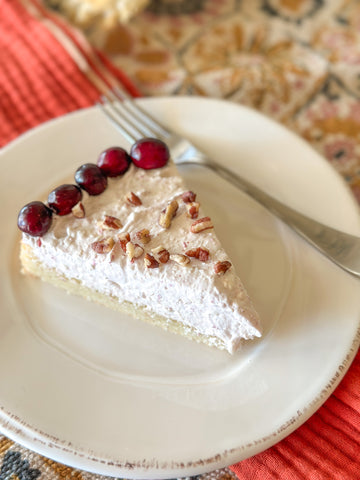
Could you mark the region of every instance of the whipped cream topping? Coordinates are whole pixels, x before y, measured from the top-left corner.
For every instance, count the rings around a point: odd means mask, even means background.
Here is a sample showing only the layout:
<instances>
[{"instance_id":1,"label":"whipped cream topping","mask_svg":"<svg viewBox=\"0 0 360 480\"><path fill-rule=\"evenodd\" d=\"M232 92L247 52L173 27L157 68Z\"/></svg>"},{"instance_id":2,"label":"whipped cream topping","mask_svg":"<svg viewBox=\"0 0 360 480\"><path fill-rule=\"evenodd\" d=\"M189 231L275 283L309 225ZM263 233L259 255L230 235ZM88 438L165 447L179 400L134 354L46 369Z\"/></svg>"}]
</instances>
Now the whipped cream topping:
<instances>
[{"instance_id":1,"label":"whipped cream topping","mask_svg":"<svg viewBox=\"0 0 360 480\"><path fill-rule=\"evenodd\" d=\"M54 216L50 230L41 238L41 243L35 238L23 233L23 242L30 245L34 254L45 266L69 278L77 279L85 286L116 298L128 301L144 308L151 314L158 314L194 328L201 334L218 337L223 341L226 349L231 353L235 351L242 339L250 339L261 335L258 316L233 266L223 275L217 275L214 270L214 264L219 261L230 261L220 243L213 229L193 234L190 229L194 220L188 217L185 204L180 197L187 189L174 164L170 161L164 168L145 171L132 165L123 176L108 179L108 188L100 195L90 196L84 192L82 203L85 209L85 218L77 219L71 214L64 216ZM157 268L147 268L144 263L144 255L131 261L121 248L117 238L123 233L129 233L132 243L138 243L144 248L144 252L155 256L153 250L160 246L169 251L170 255L180 254L184 255L186 251L200 247L208 249L210 253L209 261L203 262L193 257L186 267L171 260ZM166 229L159 225L160 214L174 198L179 206L170 228ZM110 237L114 239L114 245L109 253L99 254L91 247L93 243ZM103 229L104 216L112 216L121 221L122 229ZM144 229L149 229L151 238L149 243L142 245L135 237L135 233ZM134 192L141 200L142 204L135 206L126 201L126 194ZM200 205L198 219L206 216Z\"/></svg>"}]
</instances>

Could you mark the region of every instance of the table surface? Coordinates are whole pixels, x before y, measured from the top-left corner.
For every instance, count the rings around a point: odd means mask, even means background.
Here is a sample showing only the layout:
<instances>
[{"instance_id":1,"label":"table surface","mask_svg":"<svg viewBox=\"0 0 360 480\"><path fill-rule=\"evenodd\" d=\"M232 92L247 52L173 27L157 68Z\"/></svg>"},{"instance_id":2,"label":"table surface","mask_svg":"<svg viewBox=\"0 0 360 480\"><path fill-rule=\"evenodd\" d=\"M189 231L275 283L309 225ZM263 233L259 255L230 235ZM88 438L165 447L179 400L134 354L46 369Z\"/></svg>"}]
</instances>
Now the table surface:
<instances>
[{"instance_id":1,"label":"table surface","mask_svg":"<svg viewBox=\"0 0 360 480\"><path fill-rule=\"evenodd\" d=\"M102 21L78 26L91 43L123 71L142 95L152 96L175 95L198 95L224 99L254 108L288 127L309 142L347 181L356 198L360 200L360 3L355 0L306 0L290 1L260 0L247 1L231 0L180 0L176 1L152 0L146 10L126 24L119 24L110 30ZM0 479L72 478L90 480L107 478L69 468L27 450L0 435ZM242 476L227 468L198 477L202 479L230 480ZM60 15L65 14L60 2L45 0L47 7ZM334 478L353 480L356 476L339 476L334 472ZM272 477L268 472L266 478L286 478L275 472ZM244 474L243 479L256 478Z\"/></svg>"}]
</instances>

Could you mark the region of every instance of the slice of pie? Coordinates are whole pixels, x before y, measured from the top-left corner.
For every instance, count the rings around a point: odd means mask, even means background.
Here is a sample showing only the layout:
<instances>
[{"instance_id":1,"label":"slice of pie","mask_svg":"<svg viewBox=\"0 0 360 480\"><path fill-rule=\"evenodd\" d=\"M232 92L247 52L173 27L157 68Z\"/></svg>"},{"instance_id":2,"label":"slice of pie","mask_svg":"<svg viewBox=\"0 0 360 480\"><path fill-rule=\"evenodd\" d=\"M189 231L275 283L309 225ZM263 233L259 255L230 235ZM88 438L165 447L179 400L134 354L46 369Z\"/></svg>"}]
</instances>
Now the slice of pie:
<instances>
[{"instance_id":1,"label":"slice of pie","mask_svg":"<svg viewBox=\"0 0 360 480\"><path fill-rule=\"evenodd\" d=\"M166 144L154 139L142 139L132 147L130 155L120 147L109 148L100 155L97 164L84 164L76 171L74 184L61 185L50 193L46 205L41 202L30 202L19 212L18 225L22 232L20 259L23 272L114 309L130 314L171 331L233 353L243 340L261 336L258 316L231 262L216 236L211 218L207 216L194 192L188 190L169 156Z\"/></svg>"}]
</instances>

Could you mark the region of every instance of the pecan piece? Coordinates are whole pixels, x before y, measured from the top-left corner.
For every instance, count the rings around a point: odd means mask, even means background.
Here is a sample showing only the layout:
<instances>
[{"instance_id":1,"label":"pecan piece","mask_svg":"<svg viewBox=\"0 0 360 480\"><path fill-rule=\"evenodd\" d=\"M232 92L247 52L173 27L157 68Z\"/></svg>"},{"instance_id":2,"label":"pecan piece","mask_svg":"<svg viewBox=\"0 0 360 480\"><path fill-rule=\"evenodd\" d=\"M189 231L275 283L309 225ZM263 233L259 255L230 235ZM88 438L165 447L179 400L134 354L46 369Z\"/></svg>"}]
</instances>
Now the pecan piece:
<instances>
[{"instance_id":1,"label":"pecan piece","mask_svg":"<svg viewBox=\"0 0 360 480\"><path fill-rule=\"evenodd\" d=\"M142 205L142 201L141 200L137 195L132 192L129 192L125 197L127 202L135 206L139 206Z\"/></svg>"},{"instance_id":2,"label":"pecan piece","mask_svg":"<svg viewBox=\"0 0 360 480\"><path fill-rule=\"evenodd\" d=\"M130 260L133 261L141 256L144 252L144 250L140 245L136 244L133 243L129 241L126 245L126 252Z\"/></svg>"},{"instance_id":3,"label":"pecan piece","mask_svg":"<svg viewBox=\"0 0 360 480\"><path fill-rule=\"evenodd\" d=\"M170 227L172 219L174 218L178 209L178 203L175 199L167 205L166 209L163 210L160 215L159 222L160 226L161 226L167 229Z\"/></svg>"},{"instance_id":4,"label":"pecan piece","mask_svg":"<svg viewBox=\"0 0 360 480\"><path fill-rule=\"evenodd\" d=\"M126 253L126 246L129 241L130 241L130 237L129 233L123 233L118 237L118 241L120 245L120 246L124 253Z\"/></svg>"},{"instance_id":5,"label":"pecan piece","mask_svg":"<svg viewBox=\"0 0 360 480\"><path fill-rule=\"evenodd\" d=\"M165 249L164 249L159 252L158 257L159 262L164 264L168 262L170 257L170 256L169 252Z\"/></svg>"},{"instance_id":6,"label":"pecan piece","mask_svg":"<svg viewBox=\"0 0 360 480\"><path fill-rule=\"evenodd\" d=\"M112 229L116 230L121 229L123 225L122 224L119 219L113 216L107 215L105 215L105 217L101 225L102 228L107 229Z\"/></svg>"},{"instance_id":7,"label":"pecan piece","mask_svg":"<svg viewBox=\"0 0 360 480\"><path fill-rule=\"evenodd\" d=\"M83 204L80 202L79 202L71 209L73 216L80 219L85 217L85 210Z\"/></svg>"},{"instance_id":8,"label":"pecan piece","mask_svg":"<svg viewBox=\"0 0 360 480\"><path fill-rule=\"evenodd\" d=\"M228 261L217 261L214 266L214 270L217 275L222 275L226 273L226 271L233 265Z\"/></svg>"},{"instance_id":9,"label":"pecan piece","mask_svg":"<svg viewBox=\"0 0 360 480\"><path fill-rule=\"evenodd\" d=\"M206 262L209 258L210 254L208 249L200 247L197 247L199 248L189 250L184 253L189 257L192 257L197 259L203 262Z\"/></svg>"},{"instance_id":10,"label":"pecan piece","mask_svg":"<svg viewBox=\"0 0 360 480\"><path fill-rule=\"evenodd\" d=\"M199 219L192 223L191 228L190 228L192 233L199 233L206 230L214 228L211 220L210 217L204 217L200 219Z\"/></svg>"},{"instance_id":11,"label":"pecan piece","mask_svg":"<svg viewBox=\"0 0 360 480\"><path fill-rule=\"evenodd\" d=\"M200 204L196 202L190 202L186 204L186 214L189 218L196 219L198 216Z\"/></svg>"},{"instance_id":12,"label":"pecan piece","mask_svg":"<svg viewBox=\"0 0 360 480\"><path fill-rule=\"evenodd\" d=\"M93 242L91 245L92 248L96 253L103 254L109 253L112 249L114 244L114 240L110 237L111 238L106 238Z\"/></svg>"},{"instance_id":13,"label":"pecan piece","mask_svg":"<svg viewBox=\"0 0 360 480\"><path fill-rule=\"evenodd\" d=\"M147 253L146 252L144 259L144 264L146 268L151 268L151 269L155 268L159 268L159 263L151 254Z\"/></svg>"},{"instance_id":14,"label":"pecan piece","mask_svg":"<svg viewBox=\"0 0 360 480\"><path fill-rule=\"evenodd\" d=\"M143 229L135 233L135 238L143 244L146 244L150 242L151 238L150 233L148 229Z\"/></svg>"},{"instance_id":15,"label":"pecan piece","mask_svg":"<svg viewBox=\"0 0 360 480\"><path fill-rule=\"evenodd\" d=\"M170 255L168 251L162 246L155 247L157 248L152 249L152 251L157 257L160 263L167 263L169 260Z\"/></svg>"},{"instance_id":16,"label":"pecan piece","mask_svg":"<svg viewBox=\"0 0 360 480\"><path fill-rule=\"evenodd\" d=\"M171 254L169 259L179 264L180 265L185 266L189 264L190 262L190 258L182 254Z\"/></svg>"},{"instance_id":17,"label":"pecan piece","mask_svg":"<svg viewBox=\"0 0 360 480\"><path fill-rule=\"evenodd\" d=\"M188 192L184 192L181 197L184 203L190 203L195 202L196 198L196 194L195 193L191 191L186 191Z\"/></svg>"}]
</instances>

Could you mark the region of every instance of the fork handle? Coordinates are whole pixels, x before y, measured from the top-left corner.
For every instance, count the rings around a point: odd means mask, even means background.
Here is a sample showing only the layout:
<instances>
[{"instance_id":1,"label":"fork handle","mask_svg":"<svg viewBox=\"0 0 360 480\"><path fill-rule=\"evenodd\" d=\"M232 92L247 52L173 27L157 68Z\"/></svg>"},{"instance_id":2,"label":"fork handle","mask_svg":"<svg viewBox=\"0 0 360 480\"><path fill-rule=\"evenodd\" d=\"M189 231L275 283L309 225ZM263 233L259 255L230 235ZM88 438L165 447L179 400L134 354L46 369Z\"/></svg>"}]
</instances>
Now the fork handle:
<instances>
[{"instance_id":1,"label":"fork handle","mask_svg":"<svg viewBox=\"0 0 360 480\"><path fill-rule=\"evenodd\" d=\"M180 163L189 163L206 166L247 194L268 210L279 218L313 246L330 259L345 270L354 275L360 277L360 238L332 228L314 220L285 205L254 185L230 170L215 162L207 157L201 157L197 156L193 161L189 158Z\"/></svg>"}]
</instances>

